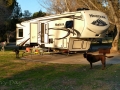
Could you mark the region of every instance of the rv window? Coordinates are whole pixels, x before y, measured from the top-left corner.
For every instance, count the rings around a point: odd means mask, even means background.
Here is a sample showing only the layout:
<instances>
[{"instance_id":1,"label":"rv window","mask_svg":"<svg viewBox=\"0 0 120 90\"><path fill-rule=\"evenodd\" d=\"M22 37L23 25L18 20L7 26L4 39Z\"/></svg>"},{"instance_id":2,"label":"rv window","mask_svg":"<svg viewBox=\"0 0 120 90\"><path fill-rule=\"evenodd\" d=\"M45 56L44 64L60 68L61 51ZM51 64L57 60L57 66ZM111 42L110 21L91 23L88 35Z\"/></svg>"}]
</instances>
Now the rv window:
<instances>
[{"instance_id":1,"label":"rv window","mask_svg":"<svg viewBox=\"0 0 120 90\"><path fill-rule=\"evenodd\" d=\"M18 37L23 37L23 29L19 29L19 32Z\"/></svg>"},{"instance_id":2,"label":"rv window","mask_svg":"<svg viewBox=\"0 0 120 90\"><path fill-rule=\"evenodd\" d=\"M73 26L73 21L66 21L65 28L72 28Z\"/></svg>"},{"instance_id":3,"label":"rv window","mask_svg":"<svg viewBox=\"0 0 120 90\"><path fill-rule=\"evenodd\" d=\"M50 38L49 41L49 43L53 43L53 38Z\"/></svg>"}]
</instances>

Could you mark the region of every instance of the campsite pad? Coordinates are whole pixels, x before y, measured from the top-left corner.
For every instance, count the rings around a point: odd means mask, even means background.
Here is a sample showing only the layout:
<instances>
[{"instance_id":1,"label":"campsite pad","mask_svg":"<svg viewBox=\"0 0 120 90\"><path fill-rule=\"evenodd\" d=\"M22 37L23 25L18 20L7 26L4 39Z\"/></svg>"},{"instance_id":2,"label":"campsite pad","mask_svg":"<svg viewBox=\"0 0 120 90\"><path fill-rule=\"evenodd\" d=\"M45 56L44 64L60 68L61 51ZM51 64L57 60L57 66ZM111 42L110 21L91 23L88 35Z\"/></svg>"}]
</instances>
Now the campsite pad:
<instances>
[{"instance_id":1,"label":"campsite pad","mask_svg":"<svg viewBox=\"0 0 120 90\"><path fill-rule=\"evenodd\" d=\"M78 53L74 54L69 54L71 55L63 54L55 54L49 55L51 54L43 55L35 54L37 55L31 55L25 56L21 58L22 60L35 62L48 63L52 63L67 64L88 64L90 63L86 60L87 59L83 57L83 53ZM116 64L120 63L120 53L114 53L110 54L107 54L107 56L115 56L112 58L106 58L106 64ZM100 61L93 64L99 65L98 64L102 65L101 64L101 62ZM91 53L94 54L98 54L98 52L93 52L95 53Z\"/></svg>"},{"instance_id":2,"label":"campsite pad","mask_svg":"<svg viewBox=\"0 0 120 90\"><path fill-rule=\"evenodd\" d=\"M64 54L65 55L61 54L54 54L52 55L29 55L22 58L23 59L29 61L35 61L45 63L55 63L68 64L73 64L84 63L84 64L88 63L89 64L83 57L82 54L74 54L70 55Z\"/></svg>"}]
</instances>

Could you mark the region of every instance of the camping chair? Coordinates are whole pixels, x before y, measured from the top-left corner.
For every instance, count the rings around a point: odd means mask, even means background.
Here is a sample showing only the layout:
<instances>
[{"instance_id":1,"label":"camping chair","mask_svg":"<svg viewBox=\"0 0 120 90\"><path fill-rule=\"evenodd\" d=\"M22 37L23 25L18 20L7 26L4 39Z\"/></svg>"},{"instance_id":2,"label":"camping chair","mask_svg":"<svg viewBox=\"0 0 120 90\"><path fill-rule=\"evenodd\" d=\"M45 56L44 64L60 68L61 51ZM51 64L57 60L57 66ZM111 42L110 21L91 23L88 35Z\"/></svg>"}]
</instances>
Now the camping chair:
<instances>
[{"instance_id":1,"label":"camping chair","mask_svg":"<svg viewBox=\"0 0 120 90\"><path fill-rule=\"evenodd\" d=\"M43 55L44 53L44 52L43 48L37 47L33 47L32 49L32 53L37 54Z\"/></svg>"},{"instance_id":2,"label":"camping chair","mask_svg":"<svg viewBox=\"0 0 120 90\"><path fill-rule=\"evenodd\" d=\"M31 48L30 47L26 47L26 50L22 53L22 57L23 57L25 53L31 54L32 52Z\"/></svg>"}]
</instances>

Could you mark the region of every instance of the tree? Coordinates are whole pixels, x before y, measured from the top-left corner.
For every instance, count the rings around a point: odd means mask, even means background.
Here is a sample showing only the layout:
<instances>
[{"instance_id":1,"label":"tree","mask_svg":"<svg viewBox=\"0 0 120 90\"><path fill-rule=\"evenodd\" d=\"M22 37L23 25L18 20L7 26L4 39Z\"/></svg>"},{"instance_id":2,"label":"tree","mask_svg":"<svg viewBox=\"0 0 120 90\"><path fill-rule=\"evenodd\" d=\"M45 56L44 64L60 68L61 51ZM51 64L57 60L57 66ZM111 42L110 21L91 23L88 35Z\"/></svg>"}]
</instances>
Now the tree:
<instances>
[{"instance_id":1,"label":"tree","mask_svg":"<svg viewBox=\"0 0 120 90\"><path fill-rule=\"evenodd\" d=\"M13 36L10 34L14 34L11 32L14 32L16 29L16 23L18 20L18 16L19 16L20 16L20 11L21 9L17 2L15 1L17 0L0 0L0 21L1 19L0 26L0 37L1 41L3 41L7 40L9 43L8 37L6 40L6 37L11 36ZM18 15L18 12L19 14L19 15Z\"/></svg>"},{"instance_id":2,"label":"tree","mask_svg":"<svg viewBox=\"0 0 120 90\"><path fill-rule=\"evenodd\" d=\"M9 22L8 22L10 18L14 8L17 2L15 1L17 0L0 0L0 38L2 41L7 40L4 38L6 38L5 34L8 27L6 26L9 26Z\"/></svg>"},{"instance_id":3,"label":"tree","mask_svg":"<svg viewBox=\"0 0 120 90\"><path fill-rule=\"evenodd\" d=\"M118 13L120 12L119 8L120 10L120 2L118 0L112 1L113 0L108 0L108 3L111 11L111 15L112 15L114 20L112 22L115 26L117 28L115 28L117 31L116 35L113 41L111 50L113 51L117 51L118 49L119 33L120 31L120 23L119 18L120 20L120 15Z\"/></svg>"},{"instance_id":4,"label":"tree","mask_svg":"<svg viewBox=\"0 0 120 90\"><path fill-rule=\"evenodd\" d=\"M77 4L78 0L49 0L49 2L46 0L41 1L43 2L41 5L41 2L40 4L41 0L38 0L39 4L44 7L47 11L48 13L53 14L59 14L65 12L74 11L79 7L80 7L78 3Z\"/></svg>"},{"instance_id":5,"label":"tree","mask_svg":"<svg viewBox=\"0 0 120 90\"><path fill-rule=\"evenodd\" d=\"M23 17L26 21L27 20L31 18L32 13L29 12L29 10L24 10Z\"/></svg>"},{"instance_id":6,"label":"tree","mask_svg":"<svg viewBox=\"0 0 120 90\"><path fill-rule=\"evenodd\" d=\"M16 2L11 16L11 19L20 19L22 16L22 11L20 5Z\"/></svg>"},{"instance_id":7,"label":"tree","mask_svg":"<svg viewBox=\"0 0 120 90\"><path fill-rule=\"evenodd\" d=\"M47 13L43 12L40 10L39 12L35 12L32 17L34 18L41 17L45 16L46 14Z\"/></svg>"},{"instance_id":8,"label":"tree","mask_svg":"<svg viewBox=\"0 0 120 90\"><path fill-rule=\"evenodd\" d=\"M0 0L0 22L1 20L0 24L4 24L2 23L7 20L10 16L14 8L14 4L16 3L16 0Z\"/></svg>"}]
</instances>

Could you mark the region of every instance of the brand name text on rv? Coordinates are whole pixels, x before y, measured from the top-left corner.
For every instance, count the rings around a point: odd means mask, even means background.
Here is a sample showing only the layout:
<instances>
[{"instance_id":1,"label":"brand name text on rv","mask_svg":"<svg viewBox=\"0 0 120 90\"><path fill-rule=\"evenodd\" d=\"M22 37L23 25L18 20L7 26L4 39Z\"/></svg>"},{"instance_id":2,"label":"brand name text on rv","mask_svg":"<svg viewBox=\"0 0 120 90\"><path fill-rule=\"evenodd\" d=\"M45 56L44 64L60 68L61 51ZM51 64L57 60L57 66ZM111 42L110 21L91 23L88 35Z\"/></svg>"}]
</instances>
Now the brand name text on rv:
<instances>
[{"instance_id":1,"label":"brand name text on rv","mask_svg":"<svg viewBox=\"0 0 120 90\"><path fill-rule=\"evenodd\" d=\"M97 15L89 14L91 18L92 17L96 17L101 18L105 18L105 16Z\"/></svg>"},{"instance_id":2,"label":"brand name text on rv","mask_svg":"<svg viewBox=\"0 0 120 90\"><path fill-rule=\"evenodd\" d=\"M55 26L64 26L64 23L55 23Z\"/></svg>"}]
</instances>

